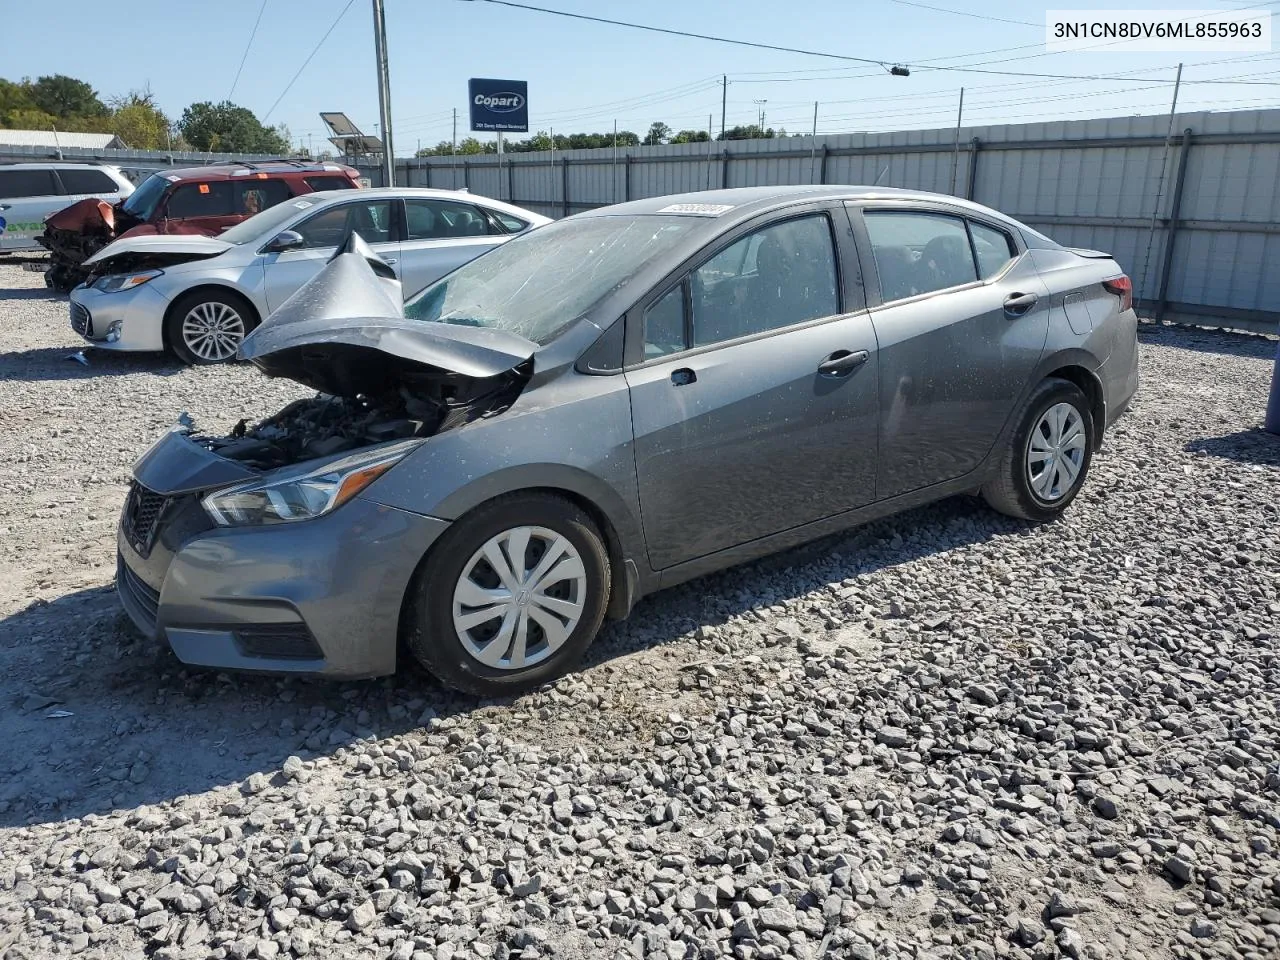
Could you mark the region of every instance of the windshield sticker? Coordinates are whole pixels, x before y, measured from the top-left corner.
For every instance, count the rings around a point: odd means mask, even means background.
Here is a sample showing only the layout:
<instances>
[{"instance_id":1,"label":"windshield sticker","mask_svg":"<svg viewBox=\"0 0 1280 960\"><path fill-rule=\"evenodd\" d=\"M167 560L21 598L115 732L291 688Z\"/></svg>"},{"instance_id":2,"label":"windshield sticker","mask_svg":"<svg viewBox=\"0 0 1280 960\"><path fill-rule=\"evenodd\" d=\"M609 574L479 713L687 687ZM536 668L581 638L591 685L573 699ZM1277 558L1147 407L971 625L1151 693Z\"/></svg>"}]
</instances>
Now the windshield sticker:
<instances>
[{"instance_id":1,"label":"windshield sticker","mask_svg":"<svg viewBox=\"0 0 1280 960\"><path fill-rule=\"evenodd\" d=\"M314 204L312 202L303 200L298 200L293 205L296 209L303 210L308 208Z\"/></svg>"},{"instance_id":2,"label":"windshield sticker","mask_svg":"<svg viewBox=\"0 0 1280 960\"><path fill-rule=\"evenodd\" d=\"M694 214L718 216L732 209L734 205L702 203L677 203L666 206L656 212L661 213L673 213Z\"/></svg>"},{"instance_id":3,"label":"windshield sticker","mask_svg":"<svg viewBox=\"0 0 1280 960\"><path fill-rule=\"evenodd\" d=\"M181 178L176 175L167 175L163 178L171 182L178 182Z\"/></svg>"}]
</instances>

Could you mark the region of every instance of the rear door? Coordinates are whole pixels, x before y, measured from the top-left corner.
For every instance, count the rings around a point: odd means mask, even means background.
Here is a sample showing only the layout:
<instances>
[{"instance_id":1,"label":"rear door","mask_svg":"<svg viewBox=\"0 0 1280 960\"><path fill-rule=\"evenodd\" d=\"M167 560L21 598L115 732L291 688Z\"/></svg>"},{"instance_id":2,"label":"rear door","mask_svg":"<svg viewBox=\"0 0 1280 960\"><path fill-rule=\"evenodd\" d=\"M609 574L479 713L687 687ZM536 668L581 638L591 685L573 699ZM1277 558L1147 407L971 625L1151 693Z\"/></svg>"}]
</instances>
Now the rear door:
<instances>
[{"instance_id":1,"label":"rear door","mask_svg":"<svg viewBox=\"0 0 1280 960\"><path fill-rule=\"evenodd\" d=\"M403 288L407 298L452 270L504 241L507 235L477 206L456 201L430 198L407 198L403 201L405 230L401 246L401 268Z\"/></svg>"},{"instance_id":2,"label":"rear door","mask_svg":"<svg viewBox=\"0 0 1280 960\"><path fill-rule=\"evenodd\" d=\"M836 232L833 217L842 210L813 207L740 231L717 243L702 261L627 316L631 355L626 375L630 389L642 518L651 567L663 569L863 505L874 499L877 418L876 342L856 284L841 267L858 268L848 245L848 228Z\"/></svg>"},{"instance_id":3,"label":"rear door","mask_svg":"<svg viewBox=\"0 0 1280 960\"><path fill-rule=\"evenodd\" d=\"M357 232L378 254L395 268L399 277L399 244L394 230L393 199L380 198L355 200L334 204L300 221L290 228L303 236L305 244L302 248L262 255L265 278L265 294L268 310L274 310L295 291L320 271L350 230ZM304 197L295 203L306 203Z\"/></svg>"},{"instance_id":4,"label":"rear door","mask_svg":"<svg viewBox=\"0 0 1280 960\"><path fill-rule=\"evenodd\" d=\"M34 239L44 231L43 219L69 205L69 199L61 194L52 169L0 169L0 250L18 250L39 248Z\"/></svg>"},{"instance_id":5,"label":"rear door","mask_svg":"<svg viewBox=\"0 0 1280 960\"><path fill-rule=\"evenodd\" d=\"M862 255L873 322L880 349L880 451L877 481L880 500L964 475L976 468L989 453L1043 353L1048 331L1049 298L1032 260L1010 229L954 208L916 204L849 204L848 209Z\"/></svg>"}]
</instances>

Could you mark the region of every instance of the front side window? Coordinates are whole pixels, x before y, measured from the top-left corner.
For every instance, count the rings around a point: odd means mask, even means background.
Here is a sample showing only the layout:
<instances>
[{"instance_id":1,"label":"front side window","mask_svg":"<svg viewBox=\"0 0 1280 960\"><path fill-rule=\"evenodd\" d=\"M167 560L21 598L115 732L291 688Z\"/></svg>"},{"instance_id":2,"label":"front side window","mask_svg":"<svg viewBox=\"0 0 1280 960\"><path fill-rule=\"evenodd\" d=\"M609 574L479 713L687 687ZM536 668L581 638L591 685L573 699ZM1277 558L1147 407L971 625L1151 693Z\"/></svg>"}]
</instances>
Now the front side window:
<instances>
[{"instance_id":1,"label":"front side window","mask_svg":"<svg viewBox=\"0 0 1280 960\"><path fill-rule=\"evenodd\" d=\"M1002 231L970 220L970 228L981 279L986 280L1000 272L1018 254L1008 235Z\"/></svg>"},{"instance_id":2,"label":"front side window","mask_svg":"<svg viewBox=\"0 0 1280 960\"><path fill-rule=\"evenodd\" d=\"M228 181L215 181L207 183L192 182L178 186L171 195L166 210L166 216L171 219L189 219L207 217L220 217L233 215L238 212L235 207L233 184Z\"/></svg>"},{"instance_id":3,"label":"front side window","mask_svg":"<svg viewBox=\"0 0 1280 960\"><path fill-rule=\"evenodd\" d=\"M429 199L410 199L405 201L407 240L425 240L480 236L486 235L493 232L488 220L475 206L451 201Z\"/></svg>"},{"instance_id":4,"label":"front side window","mask_svg":"<svg viewBox=\"0 0 1280 960\"><path fill-rule=\"evenodd\" d=\"M52 170L0 170L0 198L15 199L58 195L58 191L54 183Z\"/></svg>"},{"instance_id":5,"label":"front side window","mask_svg":"<svg viewBox=\"0 0 1280 960\"><path fill-rule=\"evenodd\" d=\"M751 335L839 313L838 279L834 244L827 216L819 214L801 217L761 229L733 243L706 262L690 275L693 346L700 346Z\"/></svg>"},{"instance_id":6,"label":"front side window","mask_svg":"<svg viewBox=\"0 0 1280 960\"><path fill-rule=\"evenodd\" d=\"M977 277L965 223L962 218L939 214L889 211L865 211L864 217L879 278L882 297L885 302L896 300L977 281Z\"/></svg>"},{"instance_id":7,"label":"front side window","mask_svg":"<svg viewBox=\"0 0 1280 960\"><path fill-rule=\"evenodd\" d=\"M294 228L304 239L306 248L336 247L351 231L359 234L364 241L371 244L389 242L391 238L391 202L387 200L345 203L324 210Z\"/></svg>"},{"instance_id":8,"label":"front side window","mask_svg":"<svg viewBox=\"0 0 1280 960\"><path fill-rule=\"evenodd\" d=\"M65 169L59 171L59 175L68 194L78 195L83 194L108 195L120 193L120 186L112 178L103 171L91 168Z\"/></svg>"},{"instance_id":9,"label":"front side window","mask_svg":"<svg viewBox=\"0 0 1280 960\"><path fill-rule=\"evenodd\" d=\"M644 316L644 340L646 360L683 350L686 346L684 286L681 282L647 309Z\"/></svg>"}]
</instances>

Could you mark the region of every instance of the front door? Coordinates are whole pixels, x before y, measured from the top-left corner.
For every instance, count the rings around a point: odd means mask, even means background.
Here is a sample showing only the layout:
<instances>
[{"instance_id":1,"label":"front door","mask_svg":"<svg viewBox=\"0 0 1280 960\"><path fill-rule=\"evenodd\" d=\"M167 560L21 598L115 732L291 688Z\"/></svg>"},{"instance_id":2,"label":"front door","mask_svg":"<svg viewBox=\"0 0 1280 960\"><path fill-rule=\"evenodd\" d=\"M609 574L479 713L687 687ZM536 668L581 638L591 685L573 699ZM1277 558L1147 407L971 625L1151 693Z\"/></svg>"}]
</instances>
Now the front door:
<instances>
[{"instance_id":1,"label":"front door","mask_svg":"<svg viewBox=\"0 0 1280 960\"><path fill-rule=\"evenodd\" d=\"M873 265L866 273L877 278L880 303L870 310L880 348L880 450L877 492L882 499L962 476L977 468L991 450L1042 355L1048 331L1048 292L1029 255L1022 254L1012 234L997 224L942 210L922 210L917 207L863 209L860 215ZM857 225L858 208L849 209Z\"/></svg>"},{"instance_id":2,"label":"front door","mask_svg":"<svg viewBox=\"0 0 1280 960\"><path fill-rule=\"evenodd\" d=\"M348 201L328 207L290 228L304 237L304 247L263 255L267 309L273 312L285 300L320 271L350 231L358 233L378 255L394 266L399 277L399 243L394 239L391 199Z\"/></svg>"},{"instance_id":3,"label":"front door","mask_svg":"<svg viewBox=\"0 0 1280 960\"><path fill-rule=\"evenodd\" d=\"M643 315L645 361L628 370L642 518L652 568L659 570L869 503L874 499L877 406L875 336L865 311L843 314L833 233L827 213L812 213L760 228L719 251L648 306Z\"/></svg>"}]
</instances>

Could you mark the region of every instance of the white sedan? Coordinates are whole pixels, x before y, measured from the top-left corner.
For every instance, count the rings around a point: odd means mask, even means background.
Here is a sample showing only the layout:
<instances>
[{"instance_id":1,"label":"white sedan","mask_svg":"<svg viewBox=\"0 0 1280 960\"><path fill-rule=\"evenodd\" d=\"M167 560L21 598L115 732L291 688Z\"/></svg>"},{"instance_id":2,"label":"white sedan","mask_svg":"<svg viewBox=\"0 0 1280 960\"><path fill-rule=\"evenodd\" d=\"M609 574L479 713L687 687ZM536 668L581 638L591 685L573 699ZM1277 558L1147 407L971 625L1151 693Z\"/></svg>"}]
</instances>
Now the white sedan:
<instances>
[{"instance_id":1,"label":"white sedan","mask_svg":"<svg viewBox=\"0 0 1280 960\"><path fill-rule=\"evenodd\" d=\"M394 271L405 294L413 294L465 262L550 219L513 205L459 191L401 188L315 192L272 207L213 238L193 235L146 236L116 240L85 262L93 273L69 295L71 328L95 346L124 351L171 351L190 364L220 363L233 359L244 336L320 270L349 233L358 234Z\"/></svg>"}]
</instances>

